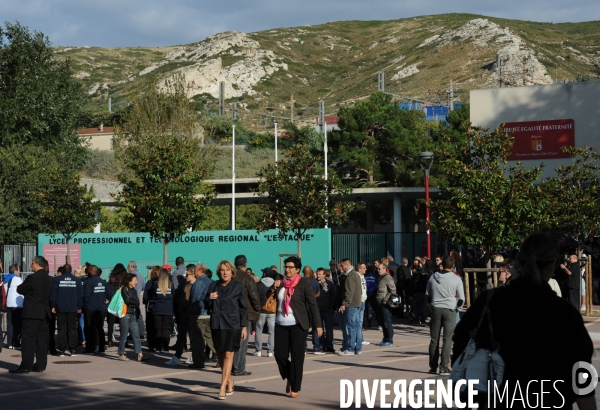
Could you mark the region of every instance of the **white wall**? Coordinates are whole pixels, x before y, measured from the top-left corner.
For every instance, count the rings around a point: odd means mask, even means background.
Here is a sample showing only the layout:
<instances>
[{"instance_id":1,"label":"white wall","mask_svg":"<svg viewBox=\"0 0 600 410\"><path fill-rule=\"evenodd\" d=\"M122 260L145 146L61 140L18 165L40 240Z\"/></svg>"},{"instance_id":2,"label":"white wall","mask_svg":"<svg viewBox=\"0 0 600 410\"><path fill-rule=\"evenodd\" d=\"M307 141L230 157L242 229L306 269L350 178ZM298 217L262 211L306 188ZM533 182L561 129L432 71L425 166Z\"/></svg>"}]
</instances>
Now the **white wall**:
<instances>
[{"instance_id":1,"label":"white wall","mask_svg":"<svg viewBox=\"0 0 600 410\"><path fill-rule=\"evenodd\" d=\"M586 145L592 146L600 153L600 81L595 82L559 84L519 87L474 90L470 91L470 117L473 125L488 128L496 128L505 122L516 122L567 119L573 119L575 124L575 146L580 147ZM538 166L541 162L546 165L542 178L555 175L554 169L560 165L572 163L569 159L545 159L543 160L526 160L522 161L525 166Z\"/></svg>"}]
</instances>

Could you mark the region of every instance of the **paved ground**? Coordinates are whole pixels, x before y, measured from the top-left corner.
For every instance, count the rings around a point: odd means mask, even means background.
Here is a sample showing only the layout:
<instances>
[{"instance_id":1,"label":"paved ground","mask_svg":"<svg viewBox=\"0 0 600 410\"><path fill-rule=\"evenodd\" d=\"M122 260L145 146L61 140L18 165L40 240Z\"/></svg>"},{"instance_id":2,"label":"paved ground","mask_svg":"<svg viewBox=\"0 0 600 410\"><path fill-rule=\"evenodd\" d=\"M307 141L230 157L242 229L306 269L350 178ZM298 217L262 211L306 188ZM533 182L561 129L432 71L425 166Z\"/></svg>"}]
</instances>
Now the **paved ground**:
<instances>
[{"instance_id":1,"label":"paved ground","mask_svg":"<svg viewBox=\"0 0 600 410\"><path fill-rule=\"evenodd\" d=\"M285 383L280 378L273 358L251 356L253 348L249 349L247 370L252 372L251 376L235 378L235 393L224 401L217 400L220 372L216 369L198 371L182 366L173 367L163 364L171 355L155 355L146 363L116 361L116 348L109 349L105 358L80 355L73 358L49 357L48 370L44 374L12 375L6 371L20 363L20 351L4 349L0 356L0 410L55 409L105 409L113 407L132 409L181 409L207 405L211 408L280 409L312 408L340 408L340 379L375 379L409 380L429 378L427 352L429 340L428 327L413 327L404 320L397 320L395 324L395 346L387 348L378 347L373 344L364 346L362 355L343 357L331 354L321 355L307 354L302 389L299 399L290 399L284 395ZM600 318L592 318L585 323L594 339L595 347L600 350ZM364 331L365 340L375 343L381 340L381 333L374 328ZM595 360L594 364L598 370L600 361ZM379 397L375 405L379 408Z\"/></svg>"}]
</instances>

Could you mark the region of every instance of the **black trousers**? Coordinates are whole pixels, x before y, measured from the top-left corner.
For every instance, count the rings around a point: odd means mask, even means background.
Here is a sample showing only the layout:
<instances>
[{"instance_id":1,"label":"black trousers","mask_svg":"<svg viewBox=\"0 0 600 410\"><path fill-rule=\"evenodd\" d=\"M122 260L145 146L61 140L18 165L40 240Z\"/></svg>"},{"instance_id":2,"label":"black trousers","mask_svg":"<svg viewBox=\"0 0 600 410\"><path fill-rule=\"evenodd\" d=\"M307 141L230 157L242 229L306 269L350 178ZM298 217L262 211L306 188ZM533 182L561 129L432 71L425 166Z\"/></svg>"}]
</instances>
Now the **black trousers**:
<instances>
[{"instance_id":1,"label":"black trousers","mask_svg":"<svg viewBox=\"0 0 600 410\"><path fill-rule=\"evenodd\" d=\"M47 321L48 325L49 348L52 354L56 354L56 342L55 338L56 328L56 323L57 321L56 314L51 314L50 320L48 322Z\"/></svg>"},{"instance_id":2,"label":"black trousers","mask_svg":"<svg viewBox=\"0 0 600 410\"><path fill-rule=\"evenodd\" d=\"M64 351L69 350L75 350L78 343L77 320L77 312L57 312L58 344L58 350Z\"/></svg>"},{"instance_id":3,"label":"black trousers","mask_svg":"<svg viewBox=\"0 0 600 410\"><path fill-rule=\"evenodd\" d=\"M274 353L281 377L288 380L291 386L292 392L300 392L303 374L303 367L305 356L305 345L308 333L308 330L303 330L299 324L292 326L282 326L275 324L275 342Z\"/></svg>"},{"instance_id":4,"label":"black trousers","mask_svg":"<svg viewBox=\"0 0 600 410\"><path fill-rule=\"evenodd\" d=\"M84 314L85 325L84 327L86 338L86 347L85 351L88 353L93 353L97 350L99 352L104 352L106 339L105 340L104 323L106 312L104 311L85 309ZM98 346L96 346L96 342L98 342Z\"/></svg>"},{"instance_id":5,"label":"black trousers","mask_svg":"<svg viewBox=\"0 0 600 410\"><path fill-rule=\"evenodd\" d=\"M190 324L189 315L180 316L180 320L178 326L178 335L176 343L176 347L175 356L180 358L184 351L187 344L187 337L189 325Z\"/></svg>"},{"instance_id":6,"label":"black trousers","mask_svg":"<svg viewBox=\"0 0 600 410\"><path fill-rule=\"evenodd\" d=\"M169 344L172 328L173 330L173 318L171 314L166 315L154 314L154 321L156 334L155 345L154 347L158 350L162 350L169 351Z\"/></svg>"},{"instance_id":7,"label":"black trousers","mask_svg":"<svg viewBox=\"0 0 600 410\"><path fill-rule=\"evenodd\" d=\"M154 315L152 312L146 311L146 335L148 347L151 351L156 348L156 330L154 320Z\"/></svg>"},{"instance_id":8,"label":"black trousers","mask_svg":"<svg viewBox=\"0 0 600 410\"><path fill-rule=\"evenodd\" d=\"M11 307L7 307L7 343L9 347L21 347L21 317L23 308Z\"/></svg>"},{"instance_id":9,"label":"black trousers","mask_svg":"<svg viewBox=\"0 0 600 410\"><path fill-rule=\"evenodd\" d=\"M380 305L380 310L383 320L383 327L382 325L383 333L383 341L393 343L393 339L394 331L392 323L392 310L385 305Z\"/></svg>"},{"instance_id":10,"label":"black trousers","mask_svg":"<svg viewBox=\"0 0 600 410\"><path fill-rule=\"evenodd\" d=\"M205 360L205 341L202 335L199 325L198 320L198 316L189 316L189 326L190 342L192 354L193 366L196 367L196 366L200 367L204 366Z\"/></svg>"},{"instance_id":11,"label":"black trousers","mask_svg":"<svg viewBox=\"0 0 600 410\"><path fill-rule=\"evenodd\" d=\"M378 303L377 303L375 295L367 297L367 302L365 306L365 319L368 320L363 320L363 325L365 321L368 323L368 327L371 327L371 323L374 315L378 326L382 326L383 322L380 311ZM368 315L371 311L371 319L368 319Z\"/></svg>"},{"instance_id":12,"label":"black trousers","mask_svg":"<svg viewBox=\"0 0 600 410\"><path fill-rule=\"evenodd\" d=\"M47 365L47 360L49 336L48 333L49 331L48 318L42 319L24 319L22 321L22 359L20 367L29 370L33 368L35 359L35 367L40 370L45 370Z\"/></svg>"},{"instance_id":13,"label":"black trousers","mask_svg":"<svg viewBox=\"0 0 600 410\"><path fill-rule=\"evenodd\" d=\"M112 337L113 339L114 329L115 323L119 323L119 318L113 314L107 313L108 336L108 342L109 346L112 345L119 345L117 344L113 344ZM123 336L127 338L127 335Z\"/></svg>"}]
</instances>

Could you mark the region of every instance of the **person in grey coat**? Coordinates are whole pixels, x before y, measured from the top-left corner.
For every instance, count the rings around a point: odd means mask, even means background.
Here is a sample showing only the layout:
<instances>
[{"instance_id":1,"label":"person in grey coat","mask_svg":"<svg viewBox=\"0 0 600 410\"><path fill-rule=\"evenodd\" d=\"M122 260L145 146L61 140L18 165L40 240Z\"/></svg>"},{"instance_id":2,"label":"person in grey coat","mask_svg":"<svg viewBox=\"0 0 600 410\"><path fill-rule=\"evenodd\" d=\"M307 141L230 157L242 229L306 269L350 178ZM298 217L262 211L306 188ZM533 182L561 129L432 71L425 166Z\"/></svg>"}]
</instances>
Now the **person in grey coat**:
<instances>
[{"instance_id":1,"label":"person in grey coat","mask_svg":"<svg viewBox=\"0 0 600 410\"><path fill-rule=\"evenodd\" d=\"M462 280L451 270L455 267L455 262L453 258L449 256L442 257L442 270L432 275L428 283L425 297L431 308L431 314L430 333L431 337L429 349L429 361L430 373L437 373L439 354L439 340L441 331L443 328L443 342L441 358L439 364L441 376L449 374L449 367L450 356L452 349L452 339L456 322L457 307L461 307L465 298Z\"/></svg>"}]
</instances>

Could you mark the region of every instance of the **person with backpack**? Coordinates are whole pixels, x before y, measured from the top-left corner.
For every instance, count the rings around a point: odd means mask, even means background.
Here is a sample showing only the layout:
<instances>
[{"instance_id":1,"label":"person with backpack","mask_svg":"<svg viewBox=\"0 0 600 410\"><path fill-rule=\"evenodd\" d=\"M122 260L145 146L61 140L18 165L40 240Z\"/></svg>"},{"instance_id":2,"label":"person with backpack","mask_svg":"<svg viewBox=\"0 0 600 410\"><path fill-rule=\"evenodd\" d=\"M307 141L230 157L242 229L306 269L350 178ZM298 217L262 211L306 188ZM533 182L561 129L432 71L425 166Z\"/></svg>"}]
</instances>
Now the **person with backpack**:
<instances>
[{"instance_id":1,"label":"person with backpack","mask_svg":"<svg viewBox=\"0 0 600 410\"><path fill-rule=\"evenodd\" d=\"M275 290L280 286L281 280L275 280L277 273L269 268L264 268L262 278L257 284L257 289L259 294L261 307L258 321L256 322L255 345L255 350L254 356L262 356L262 335L265 324L266 323L269 334L267 345L267 357L273 357L275 341L274 329L276 312L276 301L274 297ZM267 303L271 298L272 302Z\"/></svg>"},{"instance_id":2,"label":"person with backpack","mask_svg":"<svg viewBox=\"0 0 600 410\"><path fill-rule=\"evenodd\" d=\"M14 264L9 267L9 273L4 276L3 285L5 298L2 303L5 308L7 315L7 344L9 349L21 348L21 319L23 308L24 297L17 292L17 288L23 281L20 276L20 270L19 265Z\"/></svg>"}]
</instances>

